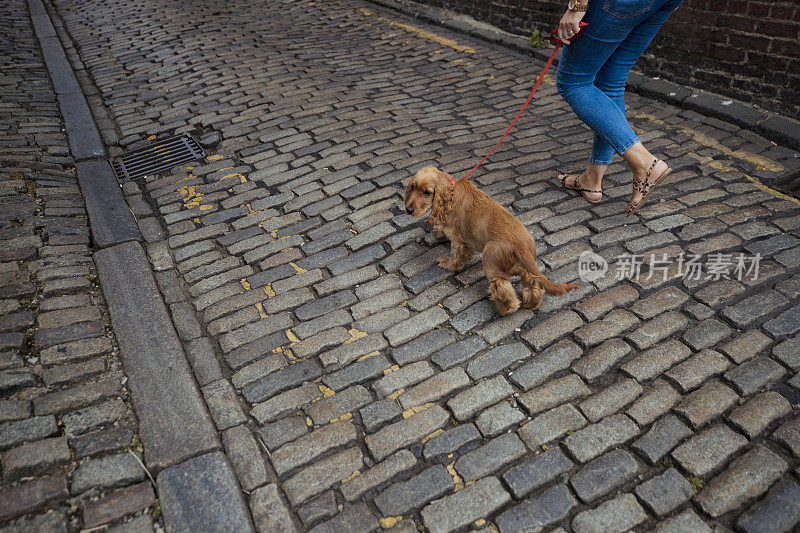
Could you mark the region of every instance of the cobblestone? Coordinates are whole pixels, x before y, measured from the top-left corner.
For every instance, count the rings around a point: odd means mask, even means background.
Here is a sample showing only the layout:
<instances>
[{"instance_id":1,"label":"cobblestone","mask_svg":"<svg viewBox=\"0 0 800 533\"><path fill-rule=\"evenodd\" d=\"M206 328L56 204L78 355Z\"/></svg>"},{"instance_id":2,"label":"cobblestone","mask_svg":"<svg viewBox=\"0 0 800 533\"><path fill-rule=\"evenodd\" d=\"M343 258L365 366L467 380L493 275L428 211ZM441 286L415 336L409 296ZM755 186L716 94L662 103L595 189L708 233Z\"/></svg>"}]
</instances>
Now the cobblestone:
<instances>
[{"instance_id":1,"label":"cobblestone","mask_svg":"<svg viewBox=\"0 0 800 533\"><path fill-rule=\"evenodd\" d=\"M526 451L525 446L515 433L507 433L489 441L484 445L464 455L455 462L455 468L465 481L477 480L524 455Z\"/></svg>"},{"instance_id":2,"label":"cobblestone","mask_svg":"<svg viewBox=\"0 0 800 533\"><path fill-rule=\"evenodd\" d=\"M692 434L691 430L673 415L667 415L653 423L646 434L634 442L632 447L646 458L653 466L665 456L682 441Z\"/></svg>"},{"instance_id":3,"label":"cobblestone","mask_svg":"<svg viewBox=\"0 0 800 533\"><path fill-rule=\"evenodd\" d=\"M718 381L712 380L699 389L684 397L674 409L676 413L680 414L688 420L692 427L696 429L705 425L727 410L738 401L739 397L735 392Z\"/></svg>"},{"instance_id":4,"label":"cobblestone","mask_svg":"<svg viewBox=\"0 0 800 533\"><path fill-rule=\"evenodd\" d=\"M511 498L504 489L497 478L488 477L482 479L458 492L435 501L422 510L422 518L425 525L432 533L449 532L465 526L484 516L488 515L508 502Z\"/></svg>"},{"instance_id":5,"label":"cobblestone","mask_svg":"<svg viewBox=\"0 0 800 533\"><path fill-rule=\"evenodd\" d=\"M735 409L729 416L729 421L751 439L762 433L773 421L788 415L791 411L791 404L781 395L773 391L766 391L755 396L744 404Z\"/></svg>"},{"instance_id":6,"label":"cobblestone","mask_svg":"<svg viewBox=\"0 0 800 533\"><path fill-rule=\"evenodd\" d=\"M423 452L425 458L430 459L451 454L457 451L469 443L480 439L481 435L473 424L462 424L446 430L430 439L425 445Z\"/></svg>"},{"instance_id":7,"label":"cobblestone","mask_svg":"<svg viewBox=\"0 0 800 533\"><path fill-rule=\"evenodd\" d=\"M694 495L694 491L690 483L673 468L669 468L663 474L656 476L636 487L635 493L646 506L658 516L664 516L688 500Z\"/></svg>"},{"instance_id":8,"label":"cobblestone","mask_svg":"<svg viewBox=\"0 0 800 533\"><path fill-rule=\"evenodd\" d=\"M747 444L747 440L724 425L719 425L708 429L691 438L684 444L675 449L671 455L683 468L698 477L704 477L716 469L722 464L733 454Z\"/></svg>"},{"instance_id":9,"label":"cobblestone","mask_svg":"<svg viewBox=\"0 0 800 533\"><path fill-rule=\"evenodd\" d=\"M647 519L647 514L632 494L624 494L612 500L606 502L593 509L581 512L572 521L572 529L577 533L610 532L622 532L634 527Z\"/></svg>"},{"instance_id":10,"label":"cobblestone","mask_svg":"<svg viewBox=\"0 0 800 533\"><path fill-rule=\"evenodd\" d=\"M756 357L724 373L725 379L732 384L741 395L747 396L757 391L763 387L768 383L779 379L784 375L785 371L782 366L771 359L767 357Z\"/></svg>"},{"instance_id":11,"label":"cobblestone","mask_svg":"<svg viewBox=\"0 0 800 533\"><path fill-rule=\"evenodd\" d=\"M375 504L384 516L399 516L421 507L431 501L444 495L453 488L453 479L443 465L437 465L426 469L419 474L404 482L394 484L375 498Z\"/></svg>"},{"instance_id":12,"label":"cobblestone","mask_svg":"<svg viewBox=\"0 0 800 533\"><path fill-rule=\"evenodd\" d=\"M535 418L520 428L519 433L522 438L531 449L535 449L555 439L563 436L586 425L586 419L569 403L545 412Z\"/></svg>"},{"instance_id":13,"label":"cobblestone","mask_svg":"<svg viewBox=\"0 0 800 533\"><path fill-rule=\"evenodd\" d=\"M476 413L488 406L493 404L511 395L513 390L506 380L501 375L481 382L473 387L459 393L452 398L447 403L457 420L462 421L469 419Z\"/></svg>"},{"instance_id":14,"label":"cobblestone","mask_svg":"<svg viewBox=\"0 0 800 533\"><path fill-rule=\"evenodd\" d=\"M761 502L756 504L743 514L737 521L737 526L744 531L750 532L763 530L782 531L790 531L800 520L800 486L795 481L790 481L770 492Z\"/></svg>"},{"instance_id":15,"label":"cobblestone","mask_svg":"<svg viewBox=\"0 0 800 533\"><path fill-rule=\"evenodd\" d=\"M341 491L347 501L356 501L366 492L388 481L398 474L414 467L417 461L413 454L406 450L402 450L366 471L352 480L342 484ZM388 500L388 505L397 505L391 495L385 495L384 501ZM403 514L401 513L384 512L385 515ZM447 476L448 483L452 480ZM396 494L402 495L403 491Z\"/></svg>"},{"instance_id":16,"label":"cobblestone","mask_svg":"<svg viewBox=\"0 0 800 533\"><path fill-rule=\"evenodd\" d=\"M573 509L577 506L577 502L565 485L556 485L501 514L497 519L497 525L502 533L524 530L526 528L539 528L546 527L564 520Z\"/></svg>"},{"instance_id":17,"label":"cobblestone","mask_svg":"<svg viewBox=\"0 0 800 533\"><path fill-rule=\"evenodd\" d=\"M528 412L533 415L579 397L588 395L591 391L576 374L570 374L562 378L556 379L540 387L531 390L519 396L519 400Z\"/></svg>"},{"instance_id":18,"label":"cobblestone","mask_svg":"<svg viewBox=\"0 0 800 533\"><path fill-rule=\"evenodd\" d=\"M641 386L633 379L623 379L599 392L595 395L580 403L579 406L584 415L592 422L596 422L608 415L620 410L641 395L643 390Z\"/></svg>"},{"instance_id":19,"label":"cobblestone","mask_svg":"<svg viewBox=\"0 0 800 533\"><path fill-rule=\"evenodd\" d=\"M572 455L580 462L585 462L599 455L608 449L628 441L639 433L638 427L626 416L619 413L608 417L600 422L575 431L564 440L565 445Z\"/></svg>"},{"instance_id":20,"label":"cobblestone","mask_svg":"<svg viewBox=\"0 0 800 533\"><path fill-rule=\"evenodd\" d=\"M365 441L372 454L377 460L381 460L397 450L413 443L432 433L446 424L449 418L449 414L437 405L385 427L379 431L366 437Z\"/></svg>"},{"instance_id":21,"label":"cobblestone","mask_svg":"<svg viewBox=\"0 0 800 533\"><path fill-rule=\"evenodd\" d=\"M510 377L511 381L523 389L527 390L542 384L554 374L569 367L574 360L578 359L583 352L574 342L565 339L536 355L528 362L513 372Z\"/></svg>"},{"instance_id":22,"label":"cobblestone","mask_svg":"<svg viewBox=\"0 0 800 533\"><path fill-rule=\"evenodd\" d=\"M635 459L627 452L620 450L616 450L597 458L588 463L571 477L570 483L578 496L583 502L590 503L599 498L633 478L638 472L638 465Z\"/></svg>"},{"instance_id":23,"label":"cobblestone","mask_svg":"<svg viewBox=\"0 0 800 533\"><path fill-rule=\"evenodd\" d=\"M700 508L712 517L716 517L744 503L748 500L759 496L766 491L769 487L786 469L788 465L778 456L762 445L756 445L753 449L732 463L729 469L712 480L695 499Z\"/></svg>"}]
</instances>

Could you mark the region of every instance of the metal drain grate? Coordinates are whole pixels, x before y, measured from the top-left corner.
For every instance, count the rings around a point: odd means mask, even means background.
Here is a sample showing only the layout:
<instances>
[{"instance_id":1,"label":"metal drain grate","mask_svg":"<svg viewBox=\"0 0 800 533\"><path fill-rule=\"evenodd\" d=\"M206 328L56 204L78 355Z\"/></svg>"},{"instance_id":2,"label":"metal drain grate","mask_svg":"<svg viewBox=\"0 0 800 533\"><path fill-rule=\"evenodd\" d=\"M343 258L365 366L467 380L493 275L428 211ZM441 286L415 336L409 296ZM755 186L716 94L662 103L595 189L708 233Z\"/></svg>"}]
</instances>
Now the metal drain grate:
<instances>
[{"instance_id":1,"label":"metal drain grate","mask_svg":"<svg viewBox=\"0 0 800 533\"><path fill-rule=\"evenodd\" d=\"M164 140L122 156L115 161L113 168L119 180L131 180L140 178L170 169L174 166L184 163L201 159L205 157L205 152L198 142L190 135L186 134Z\"/></svg>"},{"instance_id":2,"label":"metal drain grate","mask_svg":"<svg viewBox=\"0 0 800 533\"><path fill-rule=\"evenodd\" d=\"M772 187L792 196L800 197L800 169L788 173L775 179L770 185Z\"/></svg>"}]
</instances>

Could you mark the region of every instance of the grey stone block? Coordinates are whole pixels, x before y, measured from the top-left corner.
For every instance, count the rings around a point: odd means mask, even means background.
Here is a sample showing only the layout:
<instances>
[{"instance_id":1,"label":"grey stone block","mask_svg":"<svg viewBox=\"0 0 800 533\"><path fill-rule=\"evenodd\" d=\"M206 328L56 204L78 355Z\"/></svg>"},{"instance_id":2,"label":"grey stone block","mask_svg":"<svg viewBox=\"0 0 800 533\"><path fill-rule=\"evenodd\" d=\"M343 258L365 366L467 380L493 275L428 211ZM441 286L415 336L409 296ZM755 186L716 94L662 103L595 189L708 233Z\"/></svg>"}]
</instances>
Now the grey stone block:
<instances>
[{"instance_id":1,"label":"grey stone block","mask_svg":"<svg viewBox=\"0 0 800 533\"><path fill-rule=\"evenodd\" d=\"M233 470L224 454L220 452L213 452L186 461L162 470L157 477L157 484L159 499L162 506L166 528L175 531L254 531L249 512Z\"/></svg>"},{"instance_id":2,"label":"grey stone block","mask_svg":"<svg viewBox=\"0 0 800 533\"><path fill-rule=\"evenodd\" d=\"M421 507L431 501L446 494L453 488L453 479L443 465L436 465L429 468L405 482L395 483L391 485L383 492L375 498L375 504L384 516L398 516Z\"/></svg>"},{"instance_id":3,"label":"grey stone block","mask_svg":"<svg viewBox=\"0 0 800 533\"><path fill-rule=\"evenodd\" d=\"M502 533L509 533L523 531L538 531L543 528L562 521L578 504L566 485L560 484L546 490L501 514L496 521L498 527Z\"/></svg>"},{"instance_id":4,"label":"grey stone block","mask_svg":"<svg viewBox=\"0 0 800 533\"><path fill-rule=\"evenodd\" d=\"M558 447L553 447L526 460L522 463L509 469L503 476L503 480L509 487L516 498L521 498L527 494L543 486L560 475L570 470L573 464L561 451Z\"/></svg>"},{"instance_id":5,"label":"grey stone block","mask_svg":"<svg viewBox=\"0 0 800 533\"><path fill-rule=\"evenodd\" d=\"M570 484L580 499L586 503L590 503L608 493L633 478L639 471L638 464L631 454L623 450L614 450L589 462L571 477Z\"/></svg>"},{"instance_id":6,"label":"grey stone block","mask_svg":"<svg viewBox=\"0 0 800 533\"><path fill-rule=\"evenodd\" d=\"M796 527L800 519L800 485L790 480L773 489L763 500L753 505L750 509L740 516L736 523L739 528L748 533L779 531L789 531Z\"/></svg>"},{"instance_id":7,"label":"grey stone block","mask_svg":"<svg viewBox=\"0 0 800 533\"><path fill-rule=\"evenodd\" d=\"M426 443L423 452L425 459L432 459L436 457L448 455L455 452L469 443L480 439L481 435L473 424L463 424L447 430L432 438Z\"/></svg>"},{"instance_id":8,"label":"grey stone block","mask_svg":"<svg viewBox=\"0 0 800 533\"><path fill-rule=\"evenodd\" d=\"M691 484L674 468L670 468L662 474L654 477L636 487L635 493L646 506L659 516L664 516L691 498L694 494L694 490Z\"/></svg>"},{"instance_id":9,"label":"grey stone block","mask_svg":"<svg viewBox=\"0 0 800 533\"><path fill-rule=\"evenodd\" d=\"M505 491L497 478L487 477L453 494L433 502L422 510L422 517L425 527L432 533L446 533L463 527L482 517L487 516L507 503L510 499L509 494Z\"/></svg>"},{"instance_id":10,"label":"grey stone block","mask_svg":"<svg viewBox=\"0 0 800 533\"><path fill-rule=\"evenodd\" d=\"M632 494L624 494L612 500L606 502L593 509L581 512L571 521L572 528L575 533L600 533L621 532L629 530L647 519L647 514Z\"/></svg>"},{"instance_id":11,"label":"grey stone block","mask_svg":"<svg viewBox=\"0 0 800 533\"><path fill-rule=\"evenodd\" d=\"M159 293L140 243L130 242L107 248L95 253L95 259L113 325L120 347L123 362L140 424L140 436L144 445L146 463L156 471L202 453L221 448L216 430L205 408L204 403L188 365L181 345Z\"/></svg>"},{"instance_id":12,"label":"grey stone block","mask_svg":"<svg viewBox=\"0 0 800 533\"><path fill-rule=\"evenodd\" d=\"M95 124L89 107L83 93L70 93L58 94L58 100L64 121L70 147L73 156L77 161L96 158L107 158L104 142Z\"/></svg>"},{"instance_id":13,"label":"grey stone block","mask_svg":"<svg viewBox=\"0 0 800 533\"><path fill-rule=\"evenodd\" d=\"M526 452L525 446L515 433L507 433L489 441L484 445L464 455L455 462L455 468L465 481L476 480L523 456Z\"/></svg>"},{"instance_id":14,"label":"grey stone block","mask_svg":"<svg viewBox=\"0 0 800 533\"><path fill-rule=\"evenodd\" d=\"M652 464L656 463L667 454L684 439L693 434L689 428L673 415L667 415L654 423L648 432L633 444L633 448L641 454Z\"/></svg>"}]
</instances>

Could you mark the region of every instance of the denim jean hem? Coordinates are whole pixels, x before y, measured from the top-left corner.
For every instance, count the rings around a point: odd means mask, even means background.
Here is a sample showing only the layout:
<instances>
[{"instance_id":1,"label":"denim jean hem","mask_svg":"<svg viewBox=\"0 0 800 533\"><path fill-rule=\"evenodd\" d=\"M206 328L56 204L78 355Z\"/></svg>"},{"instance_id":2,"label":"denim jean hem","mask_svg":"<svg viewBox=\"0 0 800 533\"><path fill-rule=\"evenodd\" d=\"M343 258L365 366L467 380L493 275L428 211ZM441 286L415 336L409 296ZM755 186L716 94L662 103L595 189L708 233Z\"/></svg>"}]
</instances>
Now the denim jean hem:
<instances>
[{"instance_id":1,"label":"denim jean hem","mask_svg":"<svg viewBox=\"0 0 800 533\"><path fill-rule=\"evenodd\" d=\"M635 138L627 144L622 150L618 150L618 155L622 156L635 144L641 140L637 137L633 137Z\"/></svg>"},{"instance_id":2,"label":"denim jean hem","mask_svg":"<svg viewBox=\"0 0 800 533\"><path fill-rule=\"evenodd\" d=\"M599 161L596 159L592 157L590 157L589 161L591 164L602 165L610 165L612 161L611 160L605 161Z\"/></svg>"}]
</instances>

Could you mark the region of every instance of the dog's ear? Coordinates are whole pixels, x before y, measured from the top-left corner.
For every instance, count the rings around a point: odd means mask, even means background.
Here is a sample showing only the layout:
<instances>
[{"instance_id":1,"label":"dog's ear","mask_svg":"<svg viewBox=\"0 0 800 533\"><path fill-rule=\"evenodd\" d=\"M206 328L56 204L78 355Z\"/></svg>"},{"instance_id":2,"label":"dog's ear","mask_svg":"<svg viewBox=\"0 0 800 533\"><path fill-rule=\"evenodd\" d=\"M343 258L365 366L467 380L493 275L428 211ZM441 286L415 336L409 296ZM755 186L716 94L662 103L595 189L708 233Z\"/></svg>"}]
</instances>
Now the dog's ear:
<instances>
[{"instance_id":1,"label":"dog's ear","mask_svg":"<svg viewBox=\"0 0 800 533\"><path fill-rule=\"evenodd\" d=\"M452 208L453 189L448 182L439 179L437 184L436 182L432 207L428 222L431 226L444 225L448 215Z\"/></svg>"}]
</instances>

